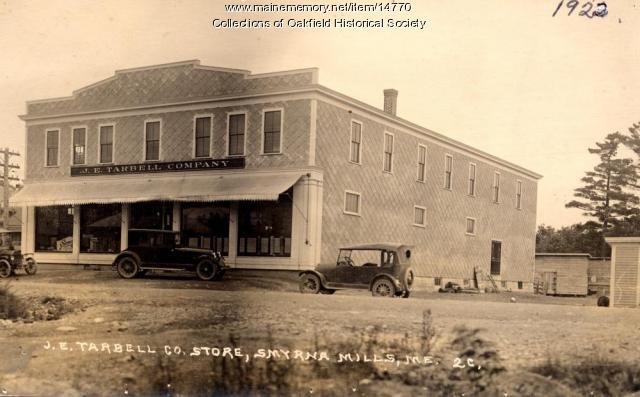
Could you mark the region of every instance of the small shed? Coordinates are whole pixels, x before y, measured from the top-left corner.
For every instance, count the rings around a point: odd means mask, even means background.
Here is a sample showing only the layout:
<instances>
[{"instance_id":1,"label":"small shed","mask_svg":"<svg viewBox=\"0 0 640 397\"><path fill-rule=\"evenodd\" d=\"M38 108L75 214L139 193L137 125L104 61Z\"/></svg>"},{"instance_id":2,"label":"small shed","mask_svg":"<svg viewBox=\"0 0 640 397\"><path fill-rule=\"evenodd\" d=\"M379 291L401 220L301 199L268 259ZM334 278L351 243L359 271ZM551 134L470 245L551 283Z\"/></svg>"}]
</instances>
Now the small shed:
<instances>
[{"instance_id":1,"label":"small shed","mask_svg":"<svg viewBox=\"0 0 640 397\"><path fill-rule=\"evenodd\" d=\"M638 307L640 303L640 237L606 237L605 240L612 248L610 280L610 305L616 307Z\"/></svg>"},{"instance_id":2,"label":"small shed","mask_svg":"<svg viewBox=\"0 0 640 397\"><path fill-rule=\"evenodd\" d=\"M581 253L536 253L535 262L535 269L534 284L536 293L548 295L571 295L586 296L588 292L588 280L589 254Z\"/></svg>"}]
</instances>

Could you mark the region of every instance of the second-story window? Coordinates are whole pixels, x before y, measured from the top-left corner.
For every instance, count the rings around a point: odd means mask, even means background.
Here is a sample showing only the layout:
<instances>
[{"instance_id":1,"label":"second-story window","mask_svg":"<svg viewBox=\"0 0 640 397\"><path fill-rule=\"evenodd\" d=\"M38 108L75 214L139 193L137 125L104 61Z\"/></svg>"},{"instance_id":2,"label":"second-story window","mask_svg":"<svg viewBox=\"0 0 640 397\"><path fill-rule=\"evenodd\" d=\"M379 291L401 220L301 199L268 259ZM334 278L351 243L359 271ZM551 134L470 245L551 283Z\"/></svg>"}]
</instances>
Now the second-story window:
<instances>
[{"instance_id":1,"label":"second-story window","mask_svg":"<svg viewBox=\"0 0 640 397\"><path fill-rule=\"evenodd\" d=\"M210 156L211 123L211 117L197 117L195 120L195 157L206 157Z\"/></svg>"},{"instance_id":2,"label":"second-story window","mask_svg":"<svg viewBox=\"0 0 640 397\"><path fill-rule=\"evenodd\" d=\"M452 165L453 157L450 155L446 155L445 158L445 165L444 184L444 188L447 189L452 189Z\"/></svg>"},{"instance_id":3,"label":"second-story window","mask_svg":"<svg viewBox=\"0 0 640 397\"><path fill-rule=\"evenodd\" d=\"M282 111L278 110L274 111L264 111L263 130L264 138L263 145L263 154L272 154L281 153L282 123Z\"/></svg>"},{"instance_id":4,"label":"second-story window","mask_svg":"<svg viewBox=\"0 0 640 397\"><path fill-rule=\"evenodd\" d=\"M59 148L59 130L47 130L46 133L46 166L58 166Z\"/></svg>"},{"instance_id":5,"label":"second-story window","mask_svg":"<svg viewBox=\"0 0 640 397\"><path fill-rule=\"evenodd\" d=\"M522 209L522 181L517 180L516 193L516 208L518 209Z\"/></svg>"},{"instance_id":6,"label":"second-story window","mask_svg":"<svg viewBox=\"0 0 640 397\"><path fill-rule=\"evenodd\" d=\"M350 150L349 161L353 163L361 164L361 155L362 133L362 124L353 120L351 123Z\"/></svg>"},{"instance_id":7,"label":"second-story window","mask_svg":"<svg viewBox=\"0 0 640 397\"><path fill-rule=\"evenodd\" d=\"M161 125L160 121L146 121L145 124L145 160L160 160L160 131Z\"/></svg>"},{"instance_id":8,"label":"second-story window","mask_svg":"<svg viewBox=\"0 0 640 397\"><path fill-rule=\"evenodd\" d=\"M423 145L419 145L418 148L418 152L417 175L417 181L421 182L425 182L426 174L426 152L427 148Z\"/></svg>"},{"instance_id":9,"label":"second-story window","mask_svg":"<svg viewBox=\"0 0 640 397\"><path fill-rule=\"evenodd\" d=\"M383 164L383 171L391 173L392 172L393 164L394 136L392 134L384 132L384 141Z\"/></svg>"},{"instance_id":10,"label":"second-story window","mask_svg":"<svg viewBox=\"0 0 640 397\"><path fill-rule=\"evenodd\" d=\"M469 163L469 170L468 191L468 195L473 196L475 196L476 188L476 165L473 163Z\"/></svg>"},{"instance_id":11,"label":"second-story window","mask_svg":"<svg viewBox=\"0 0 640 397\"><path fill-rule=\"evenodd\" d=\"M498 204L500 197L500 173L496 172L494 173L493 190L493 201Z\"/></svg>"},{"instance_id":12,"label":"second-story window","mask_svg":"<svg viewBox=\"0 0 640 397\"><path fill-rule=\"evenodd\" d=\"M241 156L244 155L245 127L245 114L231 114L228 118L228 155L233 156L237 155Z\"/></svg>"},{"instance_id":13,"label":"second-story window","mask_svg":"<svg viewBox=\"0 0 640 397\"><path fill-rule=\"evenodd\" d=\"M111 124L107 126L101 126L99 135L100 147L100 153L99 155L100 163L109 163L113 162L113 134L114 128Z\"/></svg>"},{"instance_id":14,"label":"second-story window","mask_svg":"<svg viewBox=\"0 0 640 397\"><path fill-rule=\"evenodd\" d=\"M85 164L86 160L86 154L85 156L86 148L86 128L72 128L73 152L73 164L78 165Z\"/></svg>"}]
</instances>

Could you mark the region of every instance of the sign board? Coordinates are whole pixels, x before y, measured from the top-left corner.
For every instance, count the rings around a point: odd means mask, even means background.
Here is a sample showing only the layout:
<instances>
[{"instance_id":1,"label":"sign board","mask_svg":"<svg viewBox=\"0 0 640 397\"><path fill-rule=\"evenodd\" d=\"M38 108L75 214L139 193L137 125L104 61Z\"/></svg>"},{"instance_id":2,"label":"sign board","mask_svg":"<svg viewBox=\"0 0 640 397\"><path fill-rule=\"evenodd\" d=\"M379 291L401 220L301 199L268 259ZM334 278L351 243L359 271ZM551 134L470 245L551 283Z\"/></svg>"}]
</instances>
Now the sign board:
<instances>
[{"instance_id":1,"label":"sign board","mask_svg":"<svg viewBox=\"0 0 640 397\"><path fill-rule=\"evenodd\" d=\"M149 162L145 163L114 165L116 164L88 166L72 166L70 171L71 177L78 176L114 175L131 174L158 173L163 172L200 171L218 169L231 169L244 168L245 164L245 160L242 156L237 158L217 159L205 159L170 162Z\"/></svg>"}]
</instances>

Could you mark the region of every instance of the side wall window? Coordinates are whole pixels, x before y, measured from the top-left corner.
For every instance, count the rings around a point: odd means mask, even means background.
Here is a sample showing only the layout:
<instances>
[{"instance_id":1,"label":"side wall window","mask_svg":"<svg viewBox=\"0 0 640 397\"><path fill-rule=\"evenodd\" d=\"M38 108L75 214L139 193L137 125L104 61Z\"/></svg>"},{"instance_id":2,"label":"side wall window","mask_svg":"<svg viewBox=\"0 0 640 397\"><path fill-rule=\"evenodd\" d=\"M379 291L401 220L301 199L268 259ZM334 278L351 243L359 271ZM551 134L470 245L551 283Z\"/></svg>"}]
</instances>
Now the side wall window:
<instances>
[{"instance_id":1,"label":"side wall window","mask_svg":"<svg viewBox=\"0 0 640 397\"><path fill-rule=\"evenodd\" d=\"M59 148L59 140L60 130L47 130L46 133L46 166L58 166Z\"/></svg>"},{"instance_id":2,"label":"side wall window","mask_svg":"<svg viewBox=\"0 0 640 397\"><path fill-rule=\"evenodd\" d=\"M281 153L282 129L282 111L278 110L273 111L265 111L263 117L263 154L274 154Z\"/></svg>"},{"instance_id":3,"label":"side wall window","mask_svg":"<svg viewBox=\"0 0 640 397\"><path fill-rule=\"evenodd\" d=\"M349 161L357 164L361 164L361 156L362 134L362 124L356 121L352 121L351 123L350 146Z\"/></svg>"},{"instance_id":4,"label":"side wall window","mask_svg":"<svg viewBox=\"0 0 640 397\"><path fill-rule=\"evenodd\" d=\"M72 128L73 152L73 165L81 165L86 163L86 128L82 128Z\"/></svg>"},{"instance_id":5,"label":"side wall window","mask_svg":"<svg viewBox=\"0 0 640 397\"><path fill-rule=\"evenodd\" d=\"M99 163L109 163L113 162L113 140L114 126L110 125L100 126L99 133L99 140L100 144L99 149Z\"/></svg>"},{"instance_id":6,"label":"side wall window","mask_svg":"<svg viewBox=\"0 0 640 397\"><path fill-rule=\"evenodd\" d=\"M246 114L230 114L228 117L228 155L233 156L240 156L244 155L245 135L245 126Z\"/></svg>"}]
</instances>

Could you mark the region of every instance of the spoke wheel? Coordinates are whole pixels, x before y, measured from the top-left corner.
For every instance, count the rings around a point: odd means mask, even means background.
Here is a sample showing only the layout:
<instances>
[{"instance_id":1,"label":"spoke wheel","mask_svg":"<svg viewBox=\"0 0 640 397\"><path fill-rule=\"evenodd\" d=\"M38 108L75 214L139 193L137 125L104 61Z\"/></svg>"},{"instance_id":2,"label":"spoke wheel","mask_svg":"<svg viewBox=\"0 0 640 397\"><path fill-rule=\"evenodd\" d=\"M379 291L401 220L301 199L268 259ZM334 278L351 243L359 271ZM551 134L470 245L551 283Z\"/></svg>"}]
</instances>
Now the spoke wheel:
<instances>
[{"instance_id":1,"label":"spoke wheel","mask_svg":"<svg viewBox=\"0 0 640 397\"><path fill-rule=\"evenodd\" d=\"M34 259L30 258L26 260L24 267L25 272L29 275L35 275L37 271L37 265Z\"/></svg>"},{"instance_id":2,"label":"spoke wheel","mask_svg":"<svg viewBox=\"0 0 640 397\"><path fill-rule=\"evenodd\" d=\"M396 295L396 290L394 285L389 279L385 278L380 278L373 283L372 290L372 295L379 297L392 297Z\"/></svg>"},{"instance_id":3,"label":"spoke wheel","mask_svg":"<svg viewBox=\"0 0 640 397\"><path fill-rule=\"evenodd\" d=\"M301 293L317 294L321 288L321 283L319 278L314 274L308 273L301 276L299 283L299 288Z\"/></svg>"},{"instance_id":4,"label":"spoke wheel","mask_svg":"<svg viewBox=\"0 0 640 397\"><path fill-rule=\"evenodd\" d=\"M128 279L134 278L137 274L139 270L139 267L135 259L130 257L126 257L119 260L117 266L117 271L119 275L123 278Z\"/></svg>"},{"instance_id":5,"label":"spoke wheel","mask_svg":"<svg viewBox=\"0 0 640 397\"><path fill-rule=\"evenodd\" d=\"M10 276L12 272L12 271L10 263L5 260L1 260L3 261L0 261L0 278L6 278Z\"/></svg>"},{"instance_id":6,"label":"spoke wheel","mask_svg":"<svg viewBox=\"0 0 640 397\"><path fill-rule=\"evenodd\" d=\"M217 273L218 273L216 264L209 260L201 260L197 265L196 269L196 273L199 279L206 281L213 280Z\"/></svg>"}]
</instances>

